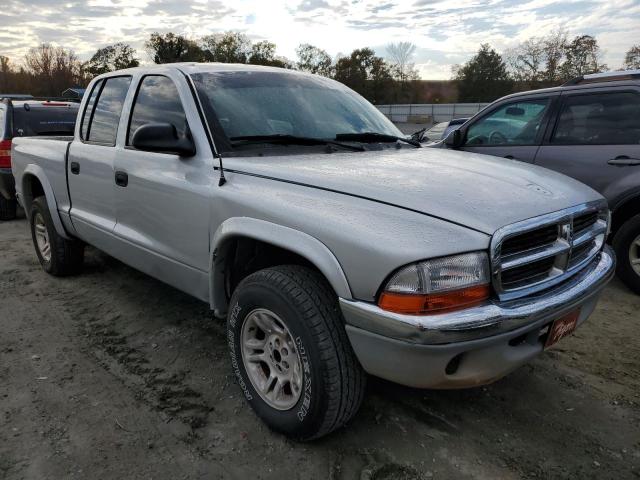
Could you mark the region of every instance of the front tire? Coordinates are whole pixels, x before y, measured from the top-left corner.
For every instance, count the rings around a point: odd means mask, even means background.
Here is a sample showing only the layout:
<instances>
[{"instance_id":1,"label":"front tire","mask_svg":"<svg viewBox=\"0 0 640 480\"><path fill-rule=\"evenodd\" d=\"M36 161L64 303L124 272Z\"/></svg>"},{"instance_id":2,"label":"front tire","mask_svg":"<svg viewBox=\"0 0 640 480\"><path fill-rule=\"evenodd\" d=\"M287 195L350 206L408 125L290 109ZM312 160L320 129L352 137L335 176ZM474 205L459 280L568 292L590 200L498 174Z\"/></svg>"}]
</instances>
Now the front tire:
<instances>
[{"instance_id":1,"label":"front tire","mask_svg":"<svg viewBox=\"0 0 640 480\"><path fill-rule=\"evenodd\" d=\"M617 274L626 285L635 293L640 294L640 215L636 215L625 222L616 233L612 243L617 257Z\"/></svg>"},{"instance_id":2,"label":"front tire","mask_svg":"<svg viewBox=\"0 0 640 480\"><path fill-rule=\"evenodd\" d=\"M31 233L38 260L45 271L55 276L65 276L79 273L82 268L84 256L84 244L76 240L69 240L60 236L55 229L45 197L41 195L32 202L29 218Z\"/></svg>"},{"instance_id":3,"label":"front tire","mask_svg":"<svg viewBox=\"0 0 640 480\"><path fill-rule=\"evenodd\" d=\"M257 414L269 427L297 440L309 440L323 436L341 427L355 415L362 401L366 380L366 376L355 356L348 339L336 296L322 276L313 270L298 266L279 266L262 270L250 275L241 282L232 296L227 322L227 331L232 367L246 399Z\"/></svg>"},{"instance_id":4,"label":"front tire","mask_svg":"<svg viewBox=\"0 0 640 480\"><path fill-rule=\"evenodd\" d=\"M15 198L11 199L7 199L0 193L0 221L6 221L15 219L17 215L17 202Z\"/></svg>"}]
</instances>

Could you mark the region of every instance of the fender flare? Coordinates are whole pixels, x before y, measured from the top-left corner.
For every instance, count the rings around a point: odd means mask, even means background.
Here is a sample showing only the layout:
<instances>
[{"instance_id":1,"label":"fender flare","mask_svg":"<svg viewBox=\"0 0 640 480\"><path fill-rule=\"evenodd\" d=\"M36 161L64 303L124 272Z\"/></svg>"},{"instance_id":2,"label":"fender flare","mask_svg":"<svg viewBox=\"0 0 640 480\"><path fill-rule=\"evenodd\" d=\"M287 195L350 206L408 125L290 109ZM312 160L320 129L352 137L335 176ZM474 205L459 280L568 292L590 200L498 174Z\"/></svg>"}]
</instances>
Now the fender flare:
<instances>
[{"instance_id":1,"label":"fender flare","mask_svg":"<svg viewBox=\"0 0 640 480\"><path fill-rule=\"evenodd\" d=\"M70 238L65 230L58 212L58 207L54 192L43 170L40 166L33 164L29 164L23 172L21 179L21 191L23 199L22 201L25 208L25 213L29 216L30 205L24 205L25 201L25 179L30 175L35 176L42 186L53 223L57 233L62 237L66 239Z\"/></svg>"},{"instance_id":2,"label":"fender flare","mask_svg":"<svg viewBox=\"0 0 640 480\"><path fill-rule=\"evenodd\" d=\"M265 242L281 248L289 250L305 258L319 269L339 297L351 300L352 294L347 279L341 266L337 259L327 246L316 238L301 231L266 221L248 217L232 217L223 222L218 228L213 236L210 263L211 267L210 284L210 296L211 308L218 314L224 313L227 306L224 281L224 255L219 254L229 240L239 237L245 237Z\"/></svg>"}]
</instances>

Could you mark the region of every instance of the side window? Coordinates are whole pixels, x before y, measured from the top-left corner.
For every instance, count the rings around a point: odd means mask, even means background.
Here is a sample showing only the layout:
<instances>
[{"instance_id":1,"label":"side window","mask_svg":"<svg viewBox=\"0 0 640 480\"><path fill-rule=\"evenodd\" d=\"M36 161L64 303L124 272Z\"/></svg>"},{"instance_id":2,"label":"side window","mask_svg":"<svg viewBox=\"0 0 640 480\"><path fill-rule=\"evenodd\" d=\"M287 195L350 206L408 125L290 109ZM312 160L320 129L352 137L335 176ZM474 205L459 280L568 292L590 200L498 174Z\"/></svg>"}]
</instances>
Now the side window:
<instances>
[{"instance_id":1,"label":"side window","mask_svg":"<svg viewBox=\"0 0 640 480\"><path fill-rule=\"evenodd\" d=\"M167 77L158 75L151 75L143 77L134 104L130 120L127 138L127 145L130 145L134 133L141 126L149 123L168 122L175 126L179 136L185 136L187 129L186 116L176 87L173 81Z\"/></svg>"},{"instance_id":2,"label":"side window","mask_svg":"<svg viewBox=\"0 0 640 480\"><path fill-rule=\"evenodd\" d=\"M115 143L118 125L126 95L131 81L131 77L113 77L105 80L104 85L99 93L86 133L86 140L89 141L113 146Z\"/></svg>"},{"instance_id":3,"label":"side window","mask_svg":"<svg viewBox=\"0 0 640 480\"><path fill-rule=\"evenodd\" d=\"M530 100L511 103L501 107L471 125L467 131L465 146L530 145L535 145L542 121L550 103L550 98L540 98Z\"/></svg>"},{"instance_id":4,"label":"side window","mask_svg":"<svg viewBox=\"0 0 640 480\"><path fill-rule=\"evenodd\" d=\"M640 144L640 95L632 92L609 93L567 96L564 100L555 130L551 139L551 143L569 145Z\"/></svg>"},{"instance_id":5,"label":"side window","mask_svg":"<svg viewBox=\"0 0 640 480\"><path fill-rule=\"evenodd\" d=\"M95 103L95 101L104 81L102 80L95 83L92 90L89 98L86 105L81 122L81 129L80 134L82 140L87 140L87 134L90 122L91 116L93 114Z\"/></svg>"}]
</instances>

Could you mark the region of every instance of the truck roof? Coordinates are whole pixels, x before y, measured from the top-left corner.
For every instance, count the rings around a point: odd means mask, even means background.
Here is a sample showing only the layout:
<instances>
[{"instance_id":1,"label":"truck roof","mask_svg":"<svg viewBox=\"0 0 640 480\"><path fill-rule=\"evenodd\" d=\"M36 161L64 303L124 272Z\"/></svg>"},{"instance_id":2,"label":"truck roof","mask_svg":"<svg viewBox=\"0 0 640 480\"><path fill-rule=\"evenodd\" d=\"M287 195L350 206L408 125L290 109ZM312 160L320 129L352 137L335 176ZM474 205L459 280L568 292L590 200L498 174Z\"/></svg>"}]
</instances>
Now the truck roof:
<instances>
[{"instance_id":1,"label":"truck roof","mask_svg":"<svg viewBox=\"0 0 640 480\"><path fill-rule=\"evenodd\" d=\"M95 78L103 78L116 75L129 74L140 72L160 71L170 69L178 70L188 74L212 72L223 72L240 71L244 72L257 71L265 72L270 71L295 75L313 75L306 72L276 67L257 65L224 63L208 62L204 63L192 62L179 62L175 63L156 64L125 69L106 73Z\"/></svg>"}]
</instances>

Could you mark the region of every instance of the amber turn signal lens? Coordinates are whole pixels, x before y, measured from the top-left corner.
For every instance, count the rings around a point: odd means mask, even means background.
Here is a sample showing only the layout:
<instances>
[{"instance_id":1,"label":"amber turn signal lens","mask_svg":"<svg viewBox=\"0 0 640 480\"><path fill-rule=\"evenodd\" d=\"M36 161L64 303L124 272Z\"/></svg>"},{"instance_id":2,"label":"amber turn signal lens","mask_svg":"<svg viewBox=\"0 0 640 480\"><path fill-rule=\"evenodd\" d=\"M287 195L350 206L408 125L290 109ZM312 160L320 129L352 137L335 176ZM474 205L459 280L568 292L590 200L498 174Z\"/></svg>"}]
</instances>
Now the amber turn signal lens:
<instances>
[{"instance_id":1,"label":"amber turn signal lens","mask_svg":"<svg viewBox=\"0 0 640 480\"><path fill-rule=\"evenodd\" d=\"M489 285L480 285L446 292L428 294L409 294L389 292L383 292L380 297L378 304L383 310L404 314L411 314L415 315L422 314L442 313L448 311L463 309L482 303L490 297L490 289Z\"/></svg>"}]
</instances>

